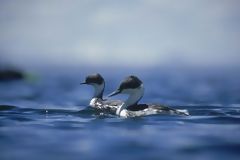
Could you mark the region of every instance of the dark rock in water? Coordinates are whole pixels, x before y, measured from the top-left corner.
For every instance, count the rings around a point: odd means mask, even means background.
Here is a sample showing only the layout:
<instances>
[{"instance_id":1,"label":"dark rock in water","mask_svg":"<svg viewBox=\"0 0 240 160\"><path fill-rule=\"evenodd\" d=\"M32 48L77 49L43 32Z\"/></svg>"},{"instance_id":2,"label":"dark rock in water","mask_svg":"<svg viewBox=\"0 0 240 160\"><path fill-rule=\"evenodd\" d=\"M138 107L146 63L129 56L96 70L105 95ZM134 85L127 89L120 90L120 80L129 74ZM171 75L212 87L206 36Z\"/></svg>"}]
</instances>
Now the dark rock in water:
<instances>
[{"instance_id":1,"label":"dark rock in water","mask_svg":"<svg viewBox=\"0 0 240 160\"><path fill-rule=\"evenodd\" d=\"M0 81L9 81L16 80L20 80L24 78L24 74L20 71L11 69L7 70L0 70Z\"/></svg>"},{"instance_id":2,"label":"dark rock in water","mask_svg":"<svg viewBox=\"0 0 240 160\"><path fill-rule=\"evenodd\" d=\"M1 105L0 103L0 111L9 110L17 108L15 106L7 105Z\"/></svg>"}]
</instances>

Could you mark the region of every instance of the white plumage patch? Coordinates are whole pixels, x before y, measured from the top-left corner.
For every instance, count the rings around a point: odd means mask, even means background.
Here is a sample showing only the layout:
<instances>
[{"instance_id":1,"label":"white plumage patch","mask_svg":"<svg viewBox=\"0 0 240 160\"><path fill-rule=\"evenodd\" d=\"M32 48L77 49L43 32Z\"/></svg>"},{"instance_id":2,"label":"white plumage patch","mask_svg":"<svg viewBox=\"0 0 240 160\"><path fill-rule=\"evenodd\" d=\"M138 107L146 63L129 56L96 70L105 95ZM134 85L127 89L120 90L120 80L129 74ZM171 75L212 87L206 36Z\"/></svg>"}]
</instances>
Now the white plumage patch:
<instances>
[{"instance_id":1,"label":"white plumage patch","mask_svg":"<svg viewBox=\"0 0 240 160\"><path fill-rule=\"evenodd\" d=\"M89 105L94 108L96 108L96 104L97 98L93 98L90 102L90 104Z\"/></svg>"}]
</instances>

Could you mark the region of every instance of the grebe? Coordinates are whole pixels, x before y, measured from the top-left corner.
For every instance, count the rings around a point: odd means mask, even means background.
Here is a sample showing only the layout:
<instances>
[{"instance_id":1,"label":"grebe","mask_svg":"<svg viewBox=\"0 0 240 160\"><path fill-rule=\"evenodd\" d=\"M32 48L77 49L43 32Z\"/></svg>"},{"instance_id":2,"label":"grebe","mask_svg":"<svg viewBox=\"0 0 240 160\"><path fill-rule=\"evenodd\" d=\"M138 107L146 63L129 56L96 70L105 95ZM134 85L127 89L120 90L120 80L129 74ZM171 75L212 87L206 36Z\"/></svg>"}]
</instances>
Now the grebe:
<instances>
[{"instance_id":1,"label":"grebe","mask_svg":"<svg viewBox=\"0 0 240 160\"><path fill-rule=\"evenodd\" d=\"M113 113L115 114L118 107L122 105L123 103L122 101L118 100L104 100L103 98L103 94L105 87L105 82L102 76L98 73L89 75L85 78L85 82L79 84L85 84L93 86L94 90L94 94L91 100L89 105L93 108L99 110L108 112Z\"/></svg>"},{"instance_id":2,"label":"grebe","mask_svg":"<svg viewBox=\"0 0 240 160\"><path fill-rule=\"evenodd\" d=\"M130 96L127 99L121 106L117 108L116 113L118 115L121 117L129 117L142 116L156 114L178 115L181 115L188 116L189 114L187 110L183 110L173 109L167 106L159 104L138 104L139 100L143 97L144 91L144 87L142 82L138 77L130 75L126 79L122 81L117 90L110 94L109 97L122 93Z\"/></svg>"}]
</instances>

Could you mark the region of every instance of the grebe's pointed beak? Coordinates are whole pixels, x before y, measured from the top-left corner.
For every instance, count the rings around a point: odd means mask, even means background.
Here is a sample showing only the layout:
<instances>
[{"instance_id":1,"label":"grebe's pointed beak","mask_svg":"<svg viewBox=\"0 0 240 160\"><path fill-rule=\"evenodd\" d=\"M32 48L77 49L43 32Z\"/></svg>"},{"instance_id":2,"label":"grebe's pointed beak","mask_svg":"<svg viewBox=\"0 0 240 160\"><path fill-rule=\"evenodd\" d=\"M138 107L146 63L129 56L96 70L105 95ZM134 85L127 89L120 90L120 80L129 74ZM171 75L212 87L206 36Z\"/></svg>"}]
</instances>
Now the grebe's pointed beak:
<instances>
[{"instance_id":1,"label":"grebe's pointed beak","mask_svg":"<svg viewBox=\"0 0 240 160\"><path fill-rule=\"evenodd\" d=\"M86 82L82 82L81 84L80 82L80 85L87 84Z\"/></svg>"},{"instance_id":2,"label":"grebe's pointed beak","mask_svg":"<svg viewBox=\"0 0 240 160\"><path fill-rule=\"evenodd\" d=\"M111 97L116 95L122 92L119 90L117 90L108 95L108 97Z\"/></svg>"}]
</instances>

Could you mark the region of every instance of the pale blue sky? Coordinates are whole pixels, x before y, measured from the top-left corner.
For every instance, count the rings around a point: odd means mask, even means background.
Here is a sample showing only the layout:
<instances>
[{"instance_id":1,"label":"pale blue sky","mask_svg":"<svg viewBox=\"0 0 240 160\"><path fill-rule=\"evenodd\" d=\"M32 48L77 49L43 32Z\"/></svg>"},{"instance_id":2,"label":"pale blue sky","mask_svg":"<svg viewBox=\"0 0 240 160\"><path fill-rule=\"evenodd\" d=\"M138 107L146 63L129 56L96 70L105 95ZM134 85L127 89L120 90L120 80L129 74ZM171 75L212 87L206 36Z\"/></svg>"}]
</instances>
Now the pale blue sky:
<instances>
[{"instance_id":1,"label":"pale blue sky","mask_svg":"<svg viewBox=\"0 0 240 160\"><path fill-rule=\"evenodd\" d=\"M240 60L240 13L239 9L240 5L240 1L236 0L166 0L135 0L131 1L127 0L120 1L78 0L21 0L0 0L0 57L5 61L17 64L21 66L32 66L44 63L61 65L70 64L109 65L151 66L169 64L185 63L189 65L229 65L238 65Z\"/></svg>"}]
</instances>

